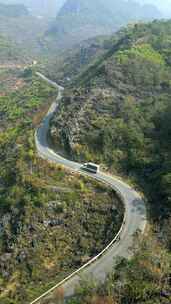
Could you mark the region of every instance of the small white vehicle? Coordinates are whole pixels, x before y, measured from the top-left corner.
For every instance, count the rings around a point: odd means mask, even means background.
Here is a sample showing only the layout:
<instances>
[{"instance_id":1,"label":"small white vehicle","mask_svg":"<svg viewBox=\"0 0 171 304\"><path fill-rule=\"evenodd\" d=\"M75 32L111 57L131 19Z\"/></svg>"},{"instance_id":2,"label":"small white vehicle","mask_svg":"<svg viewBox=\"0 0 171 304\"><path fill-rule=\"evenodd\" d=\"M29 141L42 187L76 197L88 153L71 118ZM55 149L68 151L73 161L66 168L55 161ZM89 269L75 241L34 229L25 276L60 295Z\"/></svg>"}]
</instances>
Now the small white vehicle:
<instances>
[{"instance_id":1,"label":"small white vehicle","mask_svg":"<svg viewBox=\"0 0 171 304\"><path fill-rule=\"evenodd\" d=\"M100 169L100 166L96 164L89 162L88 163L84 163L81 167L81 169L95 174L99 173Z\"/></svg>"}]
</instances>

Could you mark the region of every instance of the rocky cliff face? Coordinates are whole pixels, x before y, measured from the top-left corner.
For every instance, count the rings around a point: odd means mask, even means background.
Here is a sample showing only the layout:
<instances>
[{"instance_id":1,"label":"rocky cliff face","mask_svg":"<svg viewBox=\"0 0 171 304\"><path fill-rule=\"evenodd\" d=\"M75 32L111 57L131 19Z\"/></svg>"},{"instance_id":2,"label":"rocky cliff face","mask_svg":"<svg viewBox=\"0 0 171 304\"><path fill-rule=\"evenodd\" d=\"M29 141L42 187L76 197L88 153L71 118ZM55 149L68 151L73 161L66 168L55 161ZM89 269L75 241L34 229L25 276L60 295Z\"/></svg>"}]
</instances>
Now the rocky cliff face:
<instances>
[{"instance_id":1,"label":"rocky cliff face","mask_svg":"<svg viewBox=\"0 0 171 304\"><path fill-rule=\"evenodd\" d=\"M74 91L69 90L65 93L64 97L59 106L56 114L51 122L50 136L53 146L68 153L72 159L78 159L82 161L86 158L90 161L91 160L91 156L88 151L91 147L96 149L97 143L92 141L92 137L98 133L100 126L100 117L104 116L110 118L111 116L111 110L113 106L113 115L114 115L117 99L122 97L112 88L107 86L104 88L80 89L72 90Z\"/></svg>"}]
</instances>

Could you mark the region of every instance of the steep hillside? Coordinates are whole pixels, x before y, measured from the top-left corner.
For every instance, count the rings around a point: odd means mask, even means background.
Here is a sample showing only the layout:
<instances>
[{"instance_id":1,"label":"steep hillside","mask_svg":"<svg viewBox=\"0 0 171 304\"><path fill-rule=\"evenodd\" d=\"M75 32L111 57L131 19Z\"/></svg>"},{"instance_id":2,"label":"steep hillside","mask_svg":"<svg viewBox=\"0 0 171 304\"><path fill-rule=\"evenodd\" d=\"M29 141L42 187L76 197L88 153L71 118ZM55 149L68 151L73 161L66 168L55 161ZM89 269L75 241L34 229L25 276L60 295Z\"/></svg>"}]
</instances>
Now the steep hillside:
<instances>
[{"instance_id":1,"label":"steep hillside","mask_svg":"<svg viewBox=\"0 0 171 304\"><path fill-rule=\"evenodd\" d=\"M28 303L37 296L87 261L105 247L119 228L123 215L123 210L114 192L100 184L92 181L88 178L67 172L63 167L50 164L38 158L34 145L34 132L57 94L56 90L48 86L37 78L30 69L18 72L12 73L18 83L6 91L3 83L3 92L0 93L0 215L0 303L7 304L11 303L16 304Z\"/></svg>"},{"instance_id":2,"label":"steep hillside","mask_svg":"<svg viewBox=\"0 0 171 304\"><path fill-rule=\"evenodd\" d=\"M75 296L71 299L62 301L62 290L55 291L53 295L45 300L40 301L40 304L66 303L69 304L170 304L171 299L170 290L170 284L169 280L170 274L170 256L166 249L162 248L160 243L156 241L153 235L150 234L145 240L140 237L136 239L133 258L129 261L125 259L119 259L117 264L113 270L111 268L111 273L103 284L94 281L90 278L82 280L80 284L75 291Z\"/></svg>"},{"instance_id":3,"label":"steep hillside","mask_svg":"<svg viewBox=\"0 0 171 304\"><path fill-rule=\"evenodd\" d=\"M44 19L39 19L28 14L26 9L21 9L24 7L19 5L18 6L10 5L0 5L0 36L5 37L6 40L10 40L16 46L20 49L24 56L28 58L32 58L32 59L36 58L38 59L41 54L45 52L46 53L47 46L43 39L44 33L48 27L48 20ZM23 60L23 56L20 56L21 61ZM1 10L2 7L6 9Z\"/></svg>"},{"instance_id":4,"label":"steep hillside","mask_svg":"<svg viewBox=\"0 0 171 304\"><path fill-rule=\"evenodd\" d=\"M134 256L131 261L119 260L116 268L103 285L96 282L83 281L80 287L76 290L74 299L67 301L71 304L80 304L84 303L93 304L100 303L109 304L169 304L171 300L170 267L171 238L171 107L171 22L155 22L147 24L137 24L126 29L110 39L106 52L96 58L75 77L66 91L57 111L52 120L49 134L54 148L64 150L71 159L76 159L83 162L92 160L111 172L125 176L145 193L148 202L149 218L153 235L148 232L144 238L135 238ZM54 300L45 302L49 304L53 303L59 296L54 294Z\"/></svg>"},{"instance_id":5,"label":"steep hillside","mask_svg":"<svg viewBox=\"0 0 171 304\"><path fill-rule=\"evenodd\" d=\"M74 44L86 39L92 37L99 35L108 34L113 32L129 22L134 22L138 20L148 20L160 17L160 13L154 6L148 5L143 6L134 1L130 0L126 2L123 0L119 1L117 0L113 1L109 0L105 1L99 0L92 1L74 0L67 0L59 12L57 16L56 21L52 27L48 32L47 37L49 39L55 39L58 47L70 47Z\"/></svg>"},{"instance_id":6,"label":"steep hillside","mask_svg":"<svg viewBox=\"0 0 171 304\"><path fill-rule=\"evenodd\" d=\"M123 173L133 178L138 177L149 189L154 204L157 192L157 204L154 209L156 216L170 215L171 210L169 206L170 194L169 190L171 169L170 164L170 116L171 74L171 54L170 50L171 36L171 22L155 22L148 24L138 24L125 30L122 35L112 39L108 50L82 73L76 79L73 83L77 88L65 92L64 98L60 105L56 114L52 120L50 134L54 145L63 147L67 151L71 158L82 160L93 160L107 166L111 171Z\"/></svg>"},{"instance_id":7,"label":"steep hillside","mask_svg":"<svg viewBox=\"0 0 171 304\"><path fill-rule=\"evenodd\" d=\"M63 52L59 54L57 53L50 57L47 64L44 67L44 73L49 76L50 79L54 79L56 82L66 85L64 86L70 85L70 82L82 71L87 68L88 64L97 58L97 56L104 54L108 48L111 41L104 36L99 36L94 38L86 40L72 48L68 50L63 50Z\"/></svg>"}]
</instances>

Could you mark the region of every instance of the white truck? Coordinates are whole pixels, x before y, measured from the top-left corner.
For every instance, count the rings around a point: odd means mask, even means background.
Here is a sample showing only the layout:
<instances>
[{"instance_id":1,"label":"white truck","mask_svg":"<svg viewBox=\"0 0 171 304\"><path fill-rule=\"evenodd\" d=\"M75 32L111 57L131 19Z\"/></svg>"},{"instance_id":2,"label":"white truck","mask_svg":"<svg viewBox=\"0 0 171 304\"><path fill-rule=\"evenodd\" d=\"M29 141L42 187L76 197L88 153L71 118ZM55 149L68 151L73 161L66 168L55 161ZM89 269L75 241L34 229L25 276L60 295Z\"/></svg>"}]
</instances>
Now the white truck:
<instances>
[{"instance_id":1,"label":"white truck","mask_svg":"<svg viewBox=\"0 0 171 304\"><path fill-rule=\"evenodd\" d=\"M99 173L100 169L100 166L96 164L89 162L88 163L84 163L81 167L81 169L95 174Z\"/></svg>"}]
</instances>

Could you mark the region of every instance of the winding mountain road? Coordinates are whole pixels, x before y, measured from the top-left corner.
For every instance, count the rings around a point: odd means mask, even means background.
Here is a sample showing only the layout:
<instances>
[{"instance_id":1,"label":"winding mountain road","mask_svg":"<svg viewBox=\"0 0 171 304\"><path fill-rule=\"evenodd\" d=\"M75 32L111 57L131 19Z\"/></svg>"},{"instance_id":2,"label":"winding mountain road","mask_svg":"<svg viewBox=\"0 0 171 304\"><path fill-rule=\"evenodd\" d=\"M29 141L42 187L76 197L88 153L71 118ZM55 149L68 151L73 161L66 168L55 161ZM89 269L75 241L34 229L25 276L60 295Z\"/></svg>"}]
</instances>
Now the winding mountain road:
<instances>
[{"instance_id":1,"label":"winding mountain road","mask_svg":"<svg viewBox=\"0 0 171 304\"><path fill-rule=\"evenodd\" d=\"M74 290L80 279L79 275L84 276L90 276L98 280L104 280L107 274L112 270L114 263L117 259L118 256L127 258L131 256L131 251L130 249L133 243L133 239L136 232L139 231L144 232L147 223L146 216L146 209L144 201L138 193L128 185L119 179L101 172L95 175L87 173L86 174L100 181L105 183L115 190L121 198L125 207L125 214L124 221L118 235L119 237L115 238L111 244L104 250L103 254L100 254L93 262L89 262L86 267L82 267L82 271L73 275L65 282L65 280L30 303L40 303L40 300L47 295L59 285L63 285L65 298L74 294ZM59 102L62 96L63 88L47 78L39 72L37 75L58 89L58 96L56 101L51 106L46 116L43 120L39 128L36 130L35 137L37 151L40 157L52 162L63 165L72 171L80 172L84 174L81 168L81 164L68 160L59 155L51 149L49 148L47 138L49 126L49 121L56 110Z\"/></svg>"}]
</instances>

